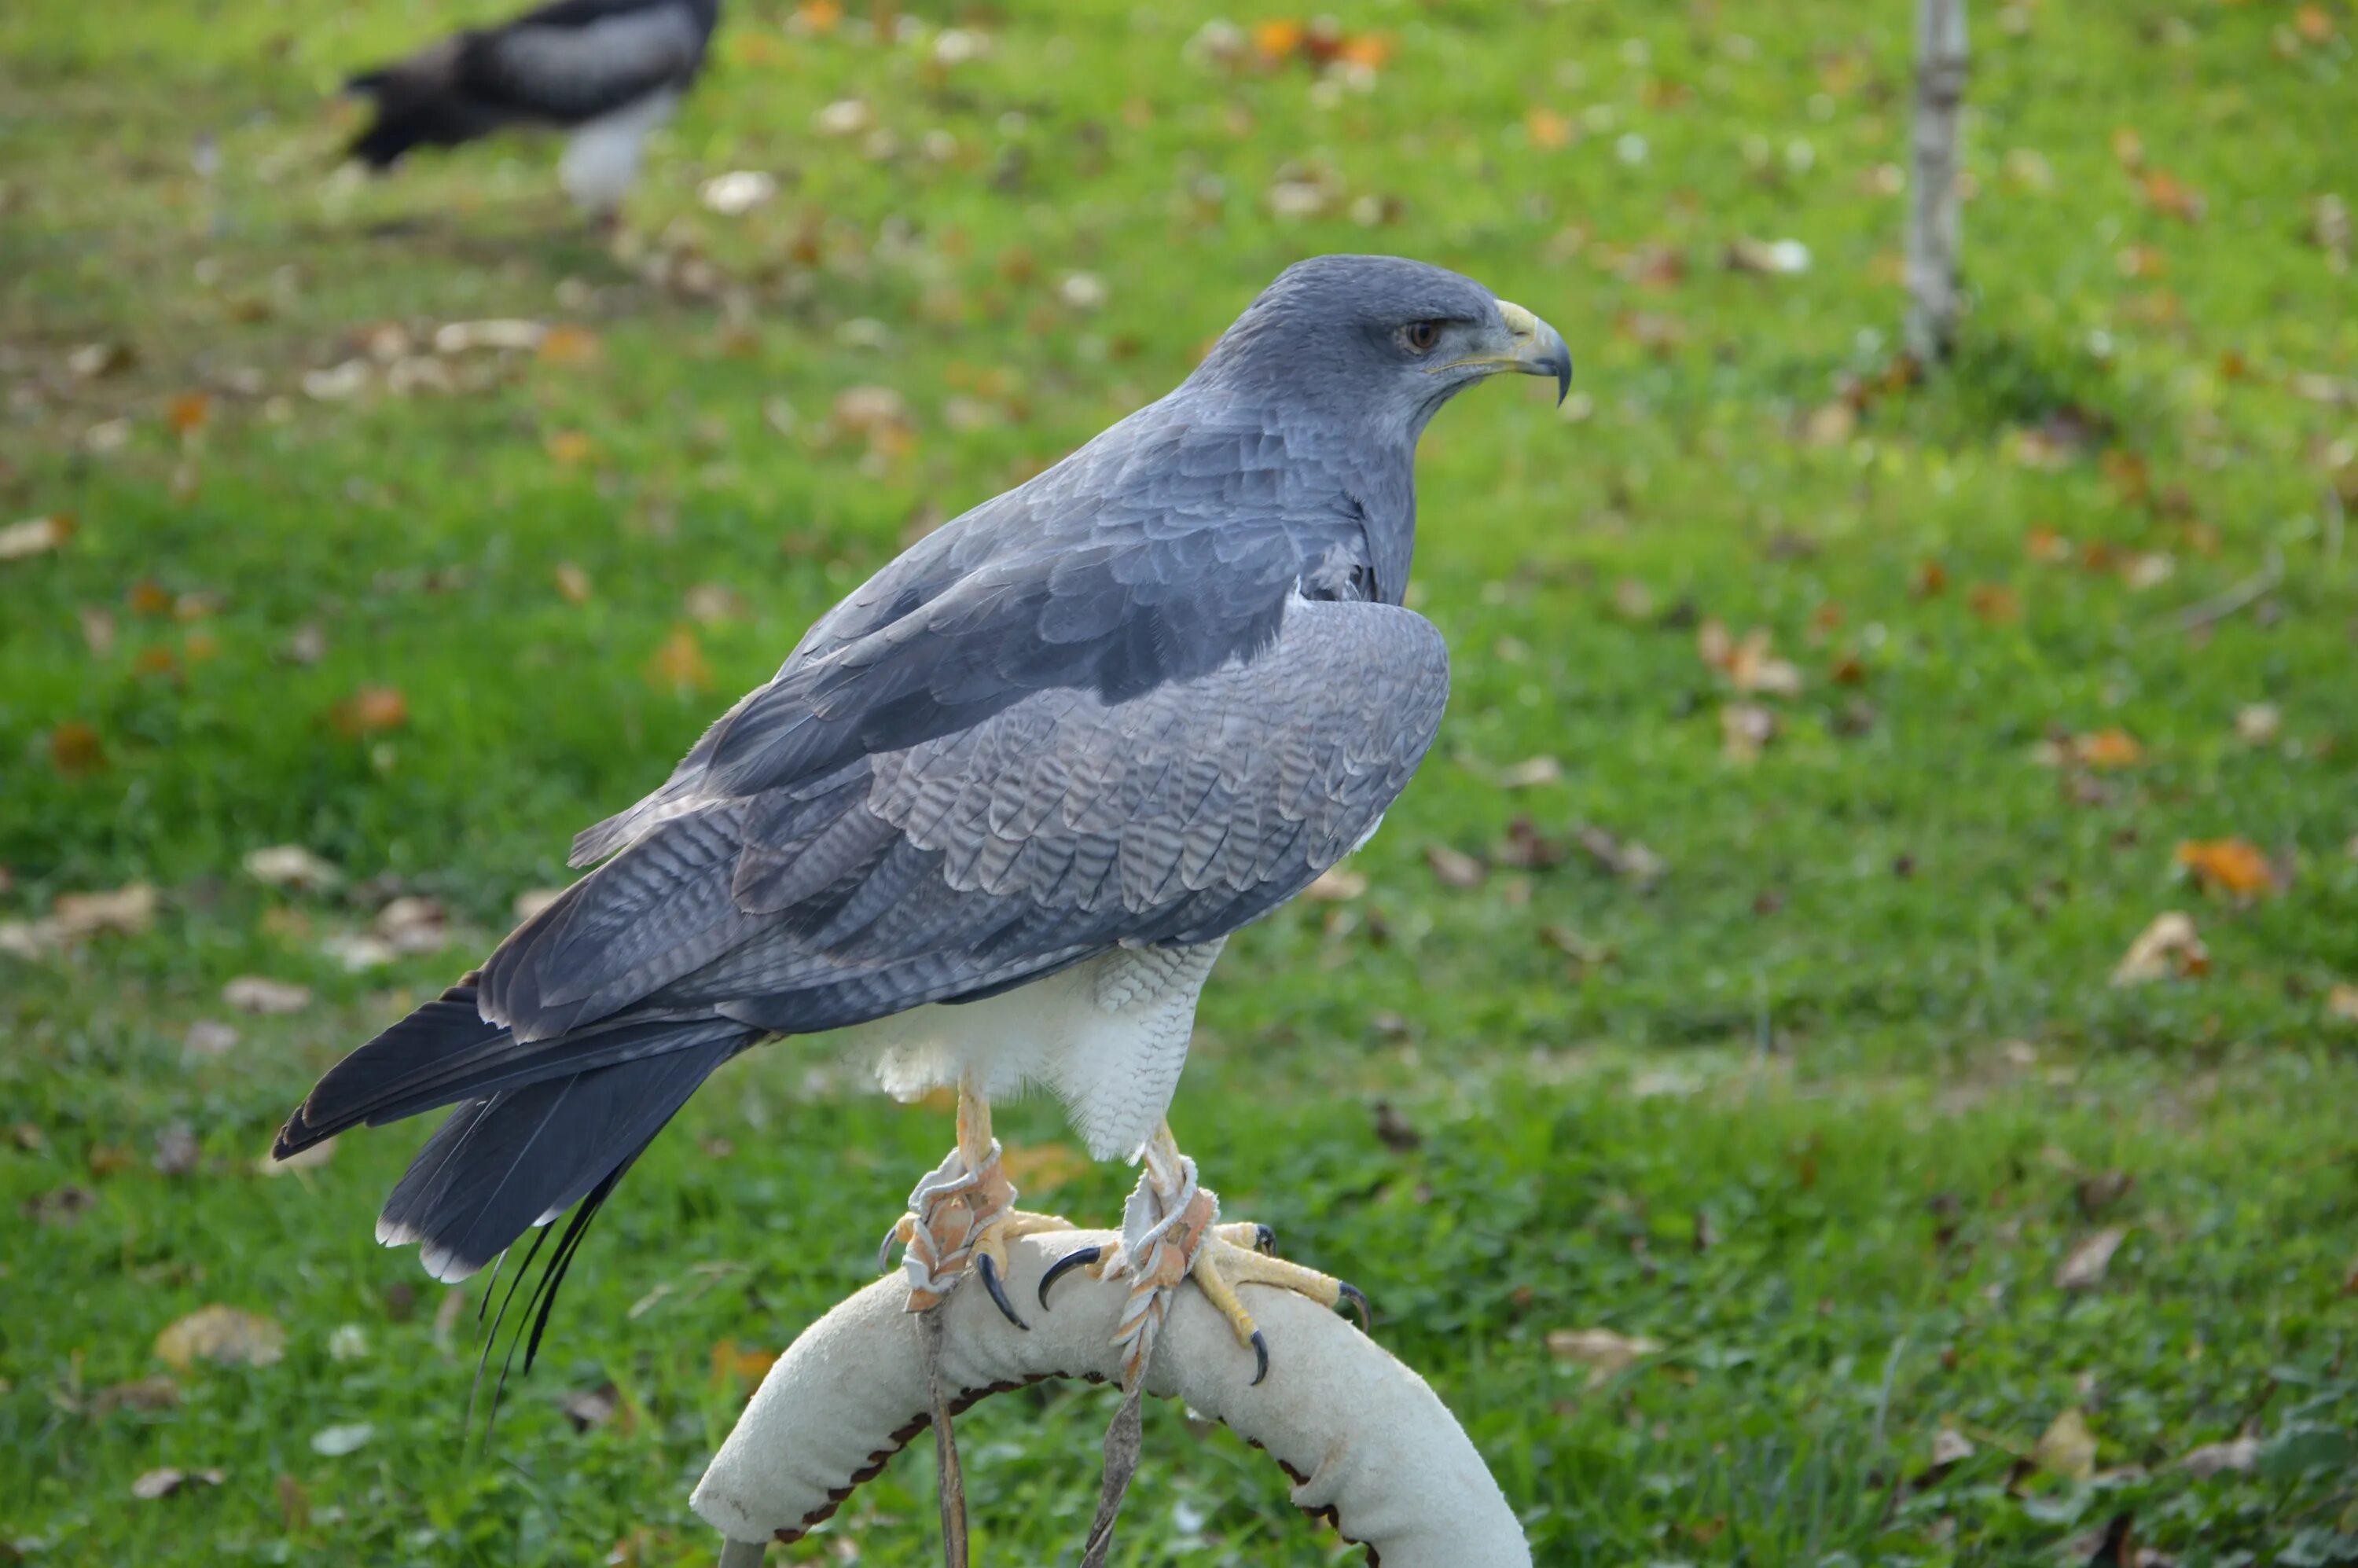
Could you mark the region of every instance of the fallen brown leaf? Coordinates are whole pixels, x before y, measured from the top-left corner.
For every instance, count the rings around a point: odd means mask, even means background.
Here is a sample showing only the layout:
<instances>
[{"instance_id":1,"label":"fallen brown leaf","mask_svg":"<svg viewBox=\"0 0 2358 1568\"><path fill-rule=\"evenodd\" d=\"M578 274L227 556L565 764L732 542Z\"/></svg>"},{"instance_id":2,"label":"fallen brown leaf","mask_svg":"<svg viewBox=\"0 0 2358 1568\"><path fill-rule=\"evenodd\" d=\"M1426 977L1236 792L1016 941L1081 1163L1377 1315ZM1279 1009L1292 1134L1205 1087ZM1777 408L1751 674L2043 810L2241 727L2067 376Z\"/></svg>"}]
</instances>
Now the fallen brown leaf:
<instances>
[{"instance_id":1,"label":"fallen brown leaf","mask_svg":"<svg viewBox=\"0 0 2358 1568\"><path fill-rule=\"evenodd\" d=\"M103 770L107 760L103 744L96 730L83 721L70 720L60 724L51 731L49 743L52 764L59 773L69 777L83 776Z\"/></svg>"},{"instance_id":2,"label":"fallen brown leaf","mask_svg":"<svg viewBox=\"0 0 2358 1568\"><path fill-rule=\"evenodd\" d=\"M168 1376L156 1375L114 1385L102 1390L92 1399L90 1408L92 1413L103 1414L114 1409L124 1408L150 1412L177 1407L181 1396L179 1386Z\"/></svg>"},{"instance_id":3,"label":"fallen brown leaf","mask_svg":"<svg viewBox=\"0 0 2358 1568\"><path fill-rule=\"evenodd\" d=\"M2159 915L2136 938L2112 975L2112 984L2120 987L2142 984L2170 977L2197 978L2208 972L2210 957L2192 920L2185 913L2171 911Z\"/></svg>"},{"instance_id":4,"label":"fallen brown leaf","mask_svg":"<svg viewBox=\"0 0 2358 1568\"><path fill-rule=\"evenodd\" d=\"M308 892L321 892L338 886L343 879L340 869L302 846L289 844L257 849L247 853L241 862L248 874L266 885Z\"/></svg>"},{"instance_id":5,"label":"fallen brown leaf","mask_svg":"<svg viewBox=\"0 0 2358 1568\"><path fill-rule=\"evenodd\" d=\"M398 688L385 686L362 687L334 709L331 716L337 727L349 736L357 737L400 727L408 721L406 697Z\"/></svg>"},{"instance_id":6,"label":"fallen brown leaf","mask_svg":"<svg viewBox=\"0 0 2358 1568\"><path fill-rule=\"evenodd\" d=\"M2358 985L2336 981L2327 991L2325 1009L2327 1019L2340 1023L2358 1024Z\"/></svg>"},{"instance_id":7,"label":"fallen brown leaf","mask_svg":"<svg viewBox=\"0 0 2358 1568\"><path fill-rule=\"evenodd\" d=\"M1757 759L1773 739L1777 731L1777 718L1771 710L1755 704L1736 703L1723 706L1720 712L1723 754L1731 761L1746 763Z\"/></svg>"},{"instance_id":8,"label":"fallen brown leaf","mask_svg":"<svg viewBox=\"0 0 2358 1568\"><path fill-rule=\"evenodd\" d=\"M1314 901L1327 902L1345 902L1358 897L1368 890L1368 880L1364 874L1337 866L1327 869L1304 889L1303 896Z\"/></svg>"},{"instance_id":9,"label":"fallen brown leaf","mask_svg":"<svg viewBox=\"0 0 2358 1568\"><path fill-rule=\"evenodd\" d=\"M2093 1475L2097 1444L2082 1411L2071 1406L2059 1414L2039 1440L2029 1457L2032 1463L2039 1468L2069 1479L2085 1481Z\"/></svg>"},{"instance_id":10,"label":"fallen brown leaf","mask_svg":"<svg viewBox=\"0 0 2358 1568\"><path fill-rule=\"evenodd\" d=\"M2188 1452L2178 1462L2178 1466L2201 1479L2224 1472L2247 1472L2255 1469L2262 1444L2255 1435L2243 1435L2229 1441L2201 1445Z\"/></svg>"},{"instance_id":11,"label":"fallen brown leaf","mask_svg":"<svg viewBox=\"0 0 2358 1568\"><path fill-rule=\"evenodd\" d=\"M724 1338L713 1346L710 1357L712 1384L718 1389L760 1380L779 1358L777 1352L760 1349L741 1349L733 1339Z\"/></svg>"},{"instance_id":12,"label":"fallen brown leaf","mask_svg":"<svg viewBox=\"0 0 2358 1568\"><path fill-rule=\"evenodd\" d=\"M57 549L63 545L73 530L73 519L64 514L53 514L29 519L0 528L0 561L14 561Z\"/></svg>"},{"instance_id":13,"label":"fallen brown leaf","mask_svg":"<svg viewBox=\"0 0 2358 1568\"><path fill-rule=\"evenodd\" d=\"M156 1151L151 1162L159 1174L178 1175L189 1173L197 1167L200 1155L200 1147L192 1130L187 1124L176 1122L168 1126L157 1134Z\"/></svg>"},{"instance_id":14,"label":"fallen brown leaf","mask_svg":"<svg viewBox=\"0 0 2358 1568\"><path fill-rule=\"evenodd\" d=\"M560 324L548 329L538 343L537 351L540 358L551 363L572 365L585 364L595 361L600 353L600 344L595 334L577 325Z\"/></svg>"},{"instance_id":15,"label":"fallen brown leaf","mask_svg":"<svg viewBox=\"0 0 2358 1568\"><path fill-rule=\"evenodd\" d=\"M398 953L438 952L449 940L446 911L438 900L417 895L406 895L388 901L371 925L373 934Z\"/></svg>"},{"instance_id":16,"label":"fallen brown leaf","mask_svg":"<svg viewBox=\"0 0 2358 1568\"><path fill-rule=\"evenodd\" d=\"M603 1423L614 1415L621 1403L620 1390L609 1380L594 1390L579 1390L566 1396L559 1403L559 1408L578 1431L586 1431Z\"/></svg>"},{"instance_id":17,"label":"fallen brown leaf","mask_svg":"<svg viewBox=\"0 0 2358 1568\"><path fill-rule=\"evenodd\" d=\"M1493 778L1500 788L1514 789L1541 786L1559 782L1563 775L1562 766L1553 756L1541 755L1501 768Z\"/></svg>"},{"instance_id":18,"label":"fallen brown leaf","mask_svg":"<svg viewBox=\"0 0 2358 1568\"><path fill-rule=\"evenodd\" d=\"M2178 863L2188 868L2207 889L2246 899L2277 889L2277 876L2264 855L2252 844L2238 838L2212 840L2190 840L2179 843L2174 854Z\"/></svg>"},{"instance_id":19,"label":"fallen brown leaf","mask_svg":"<svg viewBox=\"0 0 2358 1568\"><path fill-rule=\"evenodd\" d=\"M140 1500L154 1500L167 1497L184 1488L199 1485L218 1486L223 1482L225 1472L218 1468L186 1471L176 1467L165 1466L146 1471L134 1481L130 1489L133 1497Z\"/></svg>"},{"instance_id":20,"label":"fallen brown leaf","mask_svg":"<svg viewBox=\"0 0 2358 1568\"><path fill-rule=\"evenodd\" d=\"M1660 1342L1643 1336L1630 1336L1602 1327L1596 1328L1551 1330L1546 1336L1547 1349L1556 1360L1588 1368L1588 1386L1596 1387L1644 1357L1660 1352L1663 1347Z\"/></svg>"},{"instance_id":21,"label":"fallen brown leaf","mask_svg":"<svg viewBox=\"0 0 2358 1568\"><path fill-rule=\"evenodd\" d=\"M177 1368L187 1370L200 1358L223 1365L269 1366L283 1358L286 1338L284 1328L268 1317L218 1303L204 1307L172 1323L159 1334L154 1347L156 1356Z\"/></svg>"},{"instance_id":22,"label":"fallen brown leaf","mask_svg":"<svg viewBox=\"0 0 2358 1568\"><path fill-rule=\"evenodd\" d=\"M190 392L177 395L168 404L165 417L167 426L177 435L185 438L198 433L208 421L211 411L211 397L203 392Z\"/></svg>"},{"instance_id":23,"label":"fallen brown leaf","mask_svg":"<svg viewBox=\"0 0 2358 1568\"><path fill-rule=\"evenodd\" d=\"M566 560L555 568L554 579L560 596L573 604L586 603L592 595L593 586L588 572L577 563Z\"/></svg>"},{"instance_id":24,"label":"fallen brown leaf","mask_svg":"<svg viewBox=\"0 0 2358 1568\"><path fill-rule=\"evenodd\" d=\"M1639 884L1649 885L1660 880L1668 872L1668 864L1659 855L1636 839L1620 839L1607 830L1593 825L1580 825L1574 831L1574 840L1601 869Z\"/></svg>"},{"instance_id":25,"label":"fallen brown leaf","mask_svg":"<svg viewBox=\"0 0 2358 1568\"><path fill-rule=\"evenodd\" d=\"M2109 1227L2089 1235L2075 1245L2057 1270L2054 1282L2058 1289L2068 1291L2088 1291L2102 1283L2113 1257L2125 1237L2125 1227Z\"/></svg>"},{"instance_id":26,"label":"fallen brown leaf","mask_svg":"<svg viewBox=\"0 0 2358 1568\"><path fill-rule=\"evenodd\" d=\"M2281 730L2281 712L2274 704L2260 703L2246 705L2239 708L2234 721L2238 738L2247 744L2262 745L2275 739Z\"/></svg>"},{"instance_id":27,"label":"fallen brown leaf","mask_svg":"<svg viewBox=\"0 0 2358 1568\"><path fill-rule=\"evenodd\" d=\"M1426 848L1426 858L1436 878L1447 886L1461 889L1477 888L1487 879L1487 868L1481 860L1448 846L1436 844Z\"/></svg>"},{"instance_id":28,"label":"fallen brown leaf","mask_svg":"<svg viewBox=\"0 0 2358 1568\"><path fill-rule=\"evenodd\" d=\"M686 693L708 691L712 683L712 676L698 642L691 629L679 624L650 657L645 671L649 683L657 687Z\"/></svg>"},{"instance_id":29,"label":"fallen brown leaf","mask_svg":"<svg viewBox=\"0 0 2358 1568\"><path fill-rule=\"evenodd\" d=\"M308 1007L312 1000L312 992L305 986L258 976L244 976L234 979L224 986L222 995L224 1002L247 1012L268 1015L292 1013Z\"/></svg>"},{"instance_id":30,"label":"fallen brown leaf","mask_svg":"<svg viewBox=\"0 0 2358 1568\"><path fill-rule=\"evenodd\" d=\"M1968 604L1974 613L1992 624L2010 623L2019 619L2021 611L2018 596L2010 586L2000 583L1976 584L1968 593Z\"/></svg>"}]
</instances>

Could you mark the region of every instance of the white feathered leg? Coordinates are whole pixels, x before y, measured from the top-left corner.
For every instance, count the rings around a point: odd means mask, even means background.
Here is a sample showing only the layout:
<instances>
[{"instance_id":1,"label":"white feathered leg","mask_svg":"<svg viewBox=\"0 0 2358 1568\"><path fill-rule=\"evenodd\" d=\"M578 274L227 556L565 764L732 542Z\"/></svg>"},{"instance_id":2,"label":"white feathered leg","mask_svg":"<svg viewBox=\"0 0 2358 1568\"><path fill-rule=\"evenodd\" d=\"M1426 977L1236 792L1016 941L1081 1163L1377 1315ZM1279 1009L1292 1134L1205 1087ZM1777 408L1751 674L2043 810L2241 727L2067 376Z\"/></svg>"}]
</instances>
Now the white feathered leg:
<instances>
[{"instance_id":1,"label":"white feathered leg","mask_svg":"<svg viewBox=\"0 0 2358 1568\"><path fill-rule=\"evenodd\" d=\"M560 185L583 211L598 220L614 218L636 176L646 138L653 130L670 118L680 100L676 92L660 92L579 126L569 138L558 166Z\"/></svg>"}]
</instances>

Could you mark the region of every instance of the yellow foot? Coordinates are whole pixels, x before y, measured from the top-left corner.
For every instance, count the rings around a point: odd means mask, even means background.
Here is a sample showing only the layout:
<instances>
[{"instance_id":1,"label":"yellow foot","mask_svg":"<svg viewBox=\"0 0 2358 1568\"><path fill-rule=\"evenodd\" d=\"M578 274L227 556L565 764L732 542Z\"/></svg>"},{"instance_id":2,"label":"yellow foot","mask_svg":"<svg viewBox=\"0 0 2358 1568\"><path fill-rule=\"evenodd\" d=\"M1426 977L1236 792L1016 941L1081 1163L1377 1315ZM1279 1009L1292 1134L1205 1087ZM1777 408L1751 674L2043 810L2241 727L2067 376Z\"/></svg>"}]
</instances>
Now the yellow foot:
<instances>
[{"instance_id":1,"label":"yellow foot","mask_svg":"<svg viewBox=\"0 0 2358 1568\"><path fill-rule=\"evenodd\" d=\"M1123 1350L1123 1386L1132 1388L1141 1377L1174 1292L1190 1278L1228 1320L1240 1343L1256 1357L1255 1386L1267 1377L1268 1344L1237 1292L1242 1284L1269 1285L1293 1291L1330 1308L1348 1301L1367 1329L1370 1318L1366 1296L1347 1282L1269 1254L1275 1238L1267 1226L1218 1223L1217 1195L1196 1184L1194 1162L1179 1153L1165 1126L1147 1148L1141 1179L1126 1209L1123 1241L1112 1249L1084 1248L1062 1257L1044 1273L1038 1291L1044 1309L1051 1285L1066 1273L1084 1267L1098 1277L1130 1278L1131 1290L1118 1321L1116 1342Z\"/></svg>"},{"instance_id":2,"label":"yellow foot","mask_svg":"<svg viewBox=\"0 0 2358 1568\"><path fill-rule=\"evenodd\" d=\"M1010 1241L1026 1235L1073 1228L1063 1217L1015 1209L1016 1190L1003 1172L1001 1145L990 1137L988 1108L968 1089L961 1096L958 1146L911 1192L908 1211L888 1231L879 1250L879 1271L888 1268L891 1249L896 1243L903 1248L902 1266L911 1286L906 1310L922 1313L940 1305L970 1271L979 1274L997 1308L1019 1329L1030 1327L1012 1307L1004 1288Z\"/></svg>"},{"instance_id":3,"label":"yellow foot","mask_svg":"<svg viewBox=\"0 0 2358 1568\"><path fill-rule=\"evenodd\" d=\"M1218 1225L1196 1252L1188 1274L1228 1320L1239 1343L1256 1356L1255 1386L1268 1376L1269 1354L1266 1340L1238 1295L1236 1287L1249 1284L1267 1285L1293 1291L1331 1309L1348 1300L1358 1315L1363 1332L1370 1325L1367 1297L1349 1283L1268 1253L1274 1239L1267 1227L1245 1224Z\"/></svg>"}]
</instances>

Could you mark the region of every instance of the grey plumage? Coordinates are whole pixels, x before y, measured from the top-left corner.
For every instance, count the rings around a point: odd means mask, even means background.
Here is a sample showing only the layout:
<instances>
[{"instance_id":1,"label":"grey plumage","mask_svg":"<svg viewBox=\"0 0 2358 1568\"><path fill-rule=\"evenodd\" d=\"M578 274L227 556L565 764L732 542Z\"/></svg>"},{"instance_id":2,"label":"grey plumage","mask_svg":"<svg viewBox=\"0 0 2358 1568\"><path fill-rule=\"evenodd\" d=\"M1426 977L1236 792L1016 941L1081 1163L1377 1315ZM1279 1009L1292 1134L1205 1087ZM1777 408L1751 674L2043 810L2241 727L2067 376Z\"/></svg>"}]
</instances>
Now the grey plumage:
<instances>
[{"instance_id":1,"label":"grey plumage","mask_svg":"<svg viewBox=\"0 0 2358 1568\"><path fill-rule=\"evenodd\" d=\"M1195 985L1221 939L1292 897L1369 835L1432 745L1447 694L1447 653L1431 623L1401 606L1413 540L1412 450L1425 421L1455 391L1500 368L1568 375L1560 338L1455 274L1390 258L1329 257L1291 269L1252 306L1184 384L1037 478L937 530L821 618L771 681L731 708L648 798L576 839L575 861L606 860L503 943L478 976L361 1049L326 1076L280 1135L286 1153L348 1126L461 1102L386 1207L384 1236L423 1241L438 1274L462 1274L577 1197L600 1198L704 1076L759 1038L864 1024L935 1003L973 1003L1138 948L1197 952L1179 1012L1159 1004L1152 1027L1184 1041ZM1096 1126L1132 1126L1134 1106L1118 1117L1075 1109Z\"/></svg>"}]
</instances>

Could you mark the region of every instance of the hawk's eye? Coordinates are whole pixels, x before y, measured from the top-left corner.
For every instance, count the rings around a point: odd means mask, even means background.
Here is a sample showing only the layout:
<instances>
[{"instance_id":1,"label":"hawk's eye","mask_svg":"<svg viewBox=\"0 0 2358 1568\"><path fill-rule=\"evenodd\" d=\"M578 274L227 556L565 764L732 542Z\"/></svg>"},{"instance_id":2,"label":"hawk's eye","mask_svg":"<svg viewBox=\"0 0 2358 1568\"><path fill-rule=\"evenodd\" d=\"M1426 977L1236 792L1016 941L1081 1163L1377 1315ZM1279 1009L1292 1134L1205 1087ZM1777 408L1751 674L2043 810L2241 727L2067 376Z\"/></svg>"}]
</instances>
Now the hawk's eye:
<instances>
[{"instance_id":1,"label":"hawk's eye","mask_svg":"<svg viewBox=\"0 0 2358 1568\"><path fill-rule=\"evenodd\" d=\"M1403 343L1412 352L1422 355L1430 352L1438 344L1442 332L1442 324L1436 321L1425 320L1410 323L1401 330L1401 337Z\"/></svg>"}]
</instances>

